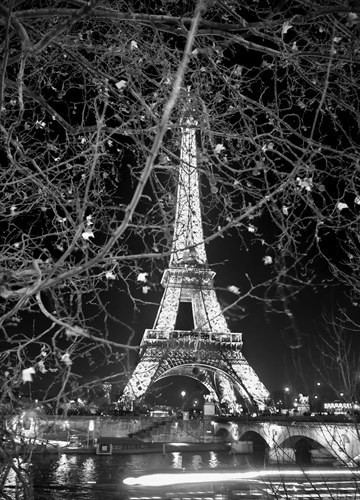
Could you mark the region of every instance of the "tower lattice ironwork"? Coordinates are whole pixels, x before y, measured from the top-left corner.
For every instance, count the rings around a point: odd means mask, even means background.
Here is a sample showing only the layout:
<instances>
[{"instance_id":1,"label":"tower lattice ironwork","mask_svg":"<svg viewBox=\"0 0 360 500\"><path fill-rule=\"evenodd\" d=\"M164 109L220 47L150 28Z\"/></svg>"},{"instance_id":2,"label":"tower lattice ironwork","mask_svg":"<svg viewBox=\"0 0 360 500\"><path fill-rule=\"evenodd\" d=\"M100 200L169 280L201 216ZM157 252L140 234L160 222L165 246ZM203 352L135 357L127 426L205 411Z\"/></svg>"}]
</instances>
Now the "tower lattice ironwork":
<instances>
[{"instance_id":1,"label":"tower lattice ironwork","mask_svg":"<svg viewBox=\"0 0 360 500\"><path fill-rule=\"evenodd\" d=\"M162 283L165 289L153 328L145 330L141 345L139 361L130 379L124 389L121 400L124 405L142 397L154 383L169 376L178 375L191 377L199 380L205 385L214 401L233 407L241 401L251 408L263 408L270 394L242 353L242 334L230 332L216 295L213 280L215 273L209 269L203 235L194 123L188 120L182 128L181 151L178 176L175 220L171 255L169 266L163 274ZM184 302L191 303L194 328L190 331L175 329L180 306Z\"/></svg>"}]
</instances>

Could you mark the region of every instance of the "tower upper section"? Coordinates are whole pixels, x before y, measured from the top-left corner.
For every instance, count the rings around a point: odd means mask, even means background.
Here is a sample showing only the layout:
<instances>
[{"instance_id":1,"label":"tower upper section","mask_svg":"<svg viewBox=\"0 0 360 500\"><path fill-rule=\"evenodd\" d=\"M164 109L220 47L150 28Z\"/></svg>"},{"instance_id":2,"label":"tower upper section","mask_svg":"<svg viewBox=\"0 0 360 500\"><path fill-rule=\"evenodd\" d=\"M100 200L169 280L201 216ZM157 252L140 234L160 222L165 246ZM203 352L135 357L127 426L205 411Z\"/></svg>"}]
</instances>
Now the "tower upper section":
<instances>
[{"instance_id":1,"label":"tower upper section","mask_svg":"<svg viewBox=\"0 0 360 500\"><path fill-rule=\"evenodd\" d=\"M207 258L205 249L203 233L199 187L199 177L197 165L195 130L195 123L192 119L187 119L182 126L181 152L177 187L176 210L173 239L172 244L172 250L169 267L182 267L186 265L193 264L207 265Z\"/></svg>"}]
</instances>

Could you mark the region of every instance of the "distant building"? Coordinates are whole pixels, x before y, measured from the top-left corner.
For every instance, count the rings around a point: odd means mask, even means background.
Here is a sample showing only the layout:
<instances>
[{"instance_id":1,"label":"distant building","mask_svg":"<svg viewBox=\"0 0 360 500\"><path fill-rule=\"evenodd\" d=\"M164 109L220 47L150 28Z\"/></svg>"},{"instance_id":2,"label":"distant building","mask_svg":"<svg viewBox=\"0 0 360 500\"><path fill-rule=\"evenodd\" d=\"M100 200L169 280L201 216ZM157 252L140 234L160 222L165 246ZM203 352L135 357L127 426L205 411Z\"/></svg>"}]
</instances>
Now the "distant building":
<instances>
[{"instance_id":1,"label":"distant building","mask_svg":"<svg viewBox=\"0 0 360 500\"><path fill-rule=\"evenodd\" d=\"M335 402L328 403L324 403L324 410L329 414L339 415L340 414L347 414L352 412L353 411L357 413L360 413L360 407L358 403L357 402L353 403L349 403L337 401L333 401Z\"/></svg>"}]
</instances>

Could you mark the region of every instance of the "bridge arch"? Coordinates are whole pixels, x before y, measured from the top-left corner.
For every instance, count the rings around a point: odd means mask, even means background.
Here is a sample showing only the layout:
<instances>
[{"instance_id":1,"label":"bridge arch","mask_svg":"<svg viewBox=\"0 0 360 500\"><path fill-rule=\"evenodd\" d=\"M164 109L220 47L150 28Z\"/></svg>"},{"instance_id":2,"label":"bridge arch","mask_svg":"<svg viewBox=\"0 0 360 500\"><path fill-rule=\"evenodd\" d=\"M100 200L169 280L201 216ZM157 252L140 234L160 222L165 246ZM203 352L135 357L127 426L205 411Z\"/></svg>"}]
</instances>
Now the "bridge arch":
<instances>
[{"instance_id":1,"label":"bridge arch","mask_svg":"<svg viewBox=\"0 0 360 500\"><path fill-rule=\"evenodd\" d=\"M243 433L240 438L239 441L247 441L252 443L253 449L253 453L259 456L263 456L265 459L269 445L261 434L255 431L250 430Z\"/></svg>"},{"instance_id":2,"label":"bridge arch","mask_svg":"<svg viewBox=\"0 0 360 500\"><path fill-rule=\"evenodd\" d=\"M328 446L325 446L318 441L310 437L298 434L300 435L293 435L288 437L281 443L280 447L284 449L292 449L294 452L294 458L296 463L300 465L309 465L315 460L324 459L334 459L336 458L333 453L331 453Z\"/></svg>"},{"instance_id":3,"label":"bridge arch","mask_svg":"<svg viewBox=\"0 0 360 500\"><path fill-rule=\"evenodd\" d=\"M297 449L299 455L308 453L315 455L314 450L324 456L332 457L336 460L336 454L332 445L332 440L322 432L318 432L317 429L309 429L308 433L303 430L300 434L293 430L290 436L288 434L283 441L279 439L278 444L281 448L290 447L296 451Z\"/></svg>"},{"instance_id":4,"label":"bridge arch","mask_svg":"<svg viewBox=\"0 0 360 500\"><path fill-rule=\"evenodd\" d=\"M299 435L294 434L285 438L282 442L278 443L279 446L283 448L294 448L301 440L306 441L309 448L312 449L316 449L325 448L323 445L316 440L308 436L304 436L303 434L297 434Z\"/></svg>"},{"instance_id":5,"label":"bridge arch","mask_svg":"<svg viewBox=\"0 0 360 500\"><path fill-rule=\"evenodd\" d=\"M220 438L224 441L230 441L232 440L232 436L229 428L222 426L223 427L218 427L215 432L214 437Z\"/></svg>"}]
</instances>

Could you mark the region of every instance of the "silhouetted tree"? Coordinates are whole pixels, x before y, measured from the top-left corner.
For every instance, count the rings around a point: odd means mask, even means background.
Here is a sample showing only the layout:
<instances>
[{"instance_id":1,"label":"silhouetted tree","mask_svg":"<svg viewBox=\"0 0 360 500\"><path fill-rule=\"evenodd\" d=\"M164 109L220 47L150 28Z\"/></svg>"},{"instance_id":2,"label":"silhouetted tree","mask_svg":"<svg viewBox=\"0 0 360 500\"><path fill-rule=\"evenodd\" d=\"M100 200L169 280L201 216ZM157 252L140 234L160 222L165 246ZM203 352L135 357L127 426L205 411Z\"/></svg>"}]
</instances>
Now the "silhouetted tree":
<instances>
[{"instance_id":1,"label":"silhouetted tree","mask_svg":"<svg viewBox=\"0 0 360 500\"><path fill-rule=\"evenodd\" d=\"M59 404L68 397L81 362L94 367L100 354L118 376L127 372L130 343L134 332L128 315L118 317L108 304L111 293L117 292L127 310L149 301L169 254L174 216L174 190L179 153L180 119L188 113L195 117L199 144L199 169L202 177L206 242L235 234L258 262L257 271L241 283L228 283L228 309L250 298L265 300L269 308L282 313L297 333L290 300L305 286L320 287L340 277L349 288L359 286L352 278L349 239L358 248L359 202L359 92L360 8L356 2L292 0L286 2L214 0L174 2L170 0L148 2L100 0L65 0L52 7L45 0L16 2L8 0L0 5L1 61L0 85L1 179L0 237L2 250L0 268L1 373L5 406L16 406L15 391L41 378L47 385L43 402L56 398ZM301 346L300 332L290 343Z\"/></svg>"}]
</instances>

